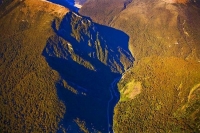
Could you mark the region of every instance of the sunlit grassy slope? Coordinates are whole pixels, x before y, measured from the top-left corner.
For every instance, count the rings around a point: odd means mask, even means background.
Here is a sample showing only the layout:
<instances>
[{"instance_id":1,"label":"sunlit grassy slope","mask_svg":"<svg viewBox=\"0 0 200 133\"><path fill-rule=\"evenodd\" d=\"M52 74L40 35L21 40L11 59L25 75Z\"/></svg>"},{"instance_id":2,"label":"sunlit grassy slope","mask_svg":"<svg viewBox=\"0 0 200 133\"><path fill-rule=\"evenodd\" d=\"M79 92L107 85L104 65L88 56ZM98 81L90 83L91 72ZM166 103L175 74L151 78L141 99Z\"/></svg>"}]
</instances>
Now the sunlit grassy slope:
<instances>
[{"instance_id":1,"label":"sunlit grassy slope","mask_svg":"<svg viewBox=\"0 0 200 133\"><path fill-rule=\"evenodd\" d=\"M142 132L199 132L200 118L199 92L200 74L200 31L198 27L200 27L200 16L199 1L187 0L134 0L126 6L126 8L110 16L113 12L106 16L110 22L102 22L104 23L121 30L128 34L130 38L129 43L129 47L135 59L134 66L125 73L118 85L121 96L120 101L115 108L114 121L114 130L116 133L127 132L125 133ZM92 4L94 5L95 1L85 4L87 9L82 8L81 12L88 15L101 23L105 16L103 16L104 12L115 11L115 7L110 6L106 8L99 6L96 8L92 8ZM95 14L96 11L105 10L101 12L100 11L97 20L96 15L86 12L93 9ZM99 4L97 0L95 4Z\"/></svg>"},{"instance_id":2,"label":"sunlit grassy slope","mask_svg":"<svg viewBox=\"0 0 200 133\"><path fill-rule=\"evenodd\" d=\"M41 54L46 44L47 38L53 33L51 29L51 24L54 18L63 16L67 11L67 9L40 1L36 0L29 0L21 1L13 0L11 3L7 2L0 5L1 12L0 19L0 59L0 126L0 132L54 132L57 130L59 121L63 116L65 109L63 105L58 99L54 83L58 78L58 73L50 69L50 68Z\"/></svg>"},{"instance_id":3,"label":"sunlit grassy slope","mask_svg":"<svg viewBox=\"0 0 200 133\"><path fill-rule=\"evenodd\" d=\"M116 16L123 10L124 10L127 6L132 0L108 0L87 0L87 2L83 4L85 5L79 10L79 13L85 16L87 16L91 17L93 21L101 24L108 25L109 25Z\"/></svg>"},{"instance_id":4,"label":"sunlit grassy slope","mask_svg":"<svg viewBox=\"0 0 200 133\"><path fill-rule=\"evenodd\" d=\"M159 1L136 1L138 0L132 2L126 10L122 11L118 17L111 25L126 32L130 37L129 47L133 54L136 60L134 67L125 74L123 79L118 84L121 95L121 100L115 108L114 127L115 132L195 132L199 132L200 118L199 120L200 112L199 96L200 70L200 39L199 37L200 33L199 28L200 15L198 6L191 4L171 4Z\"/></svg>"},{"instance_id":5,"label":"sunlit grassy slope","mask_svg":"<svg viewBox=\"0 0 200 133\"><path fill-rule=\"evenodd\" d=\"M115 109L114 128L116 132L182 132L198 132L200 123L199 116L200 85L200 68L198 62L188 61L175 57L160 57L154 56L141 59L136 66L125 75L118 85L120 90L124 88L128 84L132 82L132 80L142 83L142 89L139 95L135 92L138 88L134 86L128 86L127 90L128 89L132 89L132 94L136 93L136 97L130 97L125 93L121 93L121 99Z\"/></svg>"}]
</instances>

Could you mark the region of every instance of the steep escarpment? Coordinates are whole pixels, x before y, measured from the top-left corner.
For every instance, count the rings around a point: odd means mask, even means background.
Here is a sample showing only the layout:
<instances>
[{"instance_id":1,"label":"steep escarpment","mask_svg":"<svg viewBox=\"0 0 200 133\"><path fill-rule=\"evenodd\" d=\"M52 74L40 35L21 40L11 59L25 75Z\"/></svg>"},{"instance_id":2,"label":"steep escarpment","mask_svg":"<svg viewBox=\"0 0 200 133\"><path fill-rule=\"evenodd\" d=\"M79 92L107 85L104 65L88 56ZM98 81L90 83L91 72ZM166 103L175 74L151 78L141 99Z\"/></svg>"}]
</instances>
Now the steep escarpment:
<instances>
[{"instance_id":1,"label":"steep escarpment","mask_svg":"<svg viewBox=\"0 0 200 133\"><path fill-rule=\"evenodd\" d=\"M58 94L61 100L63 100L68 110L62 123L61 122L62 130L74 132L77 130L72 123L78 118L86 123L85 124L88 131L93 132L96 130L103 132L107 132L108 128L108 116L110 117L108 113L108 101L111 100L110 86L114 79L120 77L120 74L133 65L133 58L130 53L127 46L129 37L121 31L108 27L96 24L89 19L69 11L60 23L55 20L51 27L54 29L55 35L51 36L47 41L46 47L44 48L43 55L46 59L50 67L57 71L60 75L60 80L56 83ZM69 125L73 127L72 129L66 129ZM113 38L121 38L119 39L113 40Z\"/></svg>"}]
</instances>

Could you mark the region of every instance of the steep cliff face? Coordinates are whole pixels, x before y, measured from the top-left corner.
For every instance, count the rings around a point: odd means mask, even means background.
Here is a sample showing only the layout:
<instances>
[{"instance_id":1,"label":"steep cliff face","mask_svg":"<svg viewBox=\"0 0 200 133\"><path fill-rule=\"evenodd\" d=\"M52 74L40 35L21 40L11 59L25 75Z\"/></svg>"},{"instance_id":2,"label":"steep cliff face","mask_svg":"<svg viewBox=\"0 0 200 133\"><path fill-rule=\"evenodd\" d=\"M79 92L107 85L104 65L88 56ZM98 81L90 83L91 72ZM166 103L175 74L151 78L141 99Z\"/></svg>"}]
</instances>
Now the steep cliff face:
<instances>
[{"instance_id":1,"label":"steep cliff face","mask_svg":"<svg viewBox=\"0 0 200 133\"><path fill-rule=\"evenodd\" d=\"M68 12L65 16L60 23L55 20L51 27L54 29L55 35L51 36L47 41L46 47L44 48L43 55L46 59L50 67L55 70L60 74L60 81L57 82L57 87L59 96L64 102L68 109L68 112L66 112L66 116L61 124L63 128L65 128L72 124L76 118L78 118L86 123L85 125L88 131L93 132L96 130L103 132L107 132L108 122L109 117L108 112L108 102L111 96L109 88L114 79L119 77L124 71L132 66L133 62L133 58L130 53L128 49L128 36L121 31L108 27L100 25L94 23L89 19L72 12ZM72 125L73 129L66 129L67 131L76 132L76 128Z\"/></svg>"}]
</instances>

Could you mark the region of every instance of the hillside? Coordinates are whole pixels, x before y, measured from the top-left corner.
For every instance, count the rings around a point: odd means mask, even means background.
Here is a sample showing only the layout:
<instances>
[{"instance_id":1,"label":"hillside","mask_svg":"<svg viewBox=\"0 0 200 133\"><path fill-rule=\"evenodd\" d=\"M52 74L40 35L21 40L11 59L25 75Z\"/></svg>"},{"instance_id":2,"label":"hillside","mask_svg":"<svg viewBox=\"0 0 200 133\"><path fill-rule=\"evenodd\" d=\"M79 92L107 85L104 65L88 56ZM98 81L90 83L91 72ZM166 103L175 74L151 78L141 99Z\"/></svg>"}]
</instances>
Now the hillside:
<instances>
[{"instance_id":1,"label":"hillside","mask_svg":"<svg viewBox=\"0 0 200 133\"><path fill-rule=\"evenodd\" d=\"M200 2L196 0L102 0L88 0L79 11L80 14L73 12L75 2L86 2L83 0L73 0L67 1L73 3L70 10L64 7L45 0L1 0L0 5L0 92L0 132L87 132L113 132L118 133L147 132L151 133L156 132L199 132L200 128L200 40Z\"/></svg>"},{"instance_id":2,"label":"hillside","mask_svg":"<svg viewBox=\"0 0 200 133\"><path fill-rule=\"evenodd\" d=\"M1 34L0 39L0 53L1 57L0 62L0 100L0 117L1 115L0 124L0 132L40 132L44 131L49 132L54 132L57 130L59 121L63 117L65 110L64 104L58 99L54 83L59 76L58 73L49 68L45 60L41 55L42 51L45 46L48 37L54 33L49 26L56 17L61 19L62 17L68 10L60 6L51 4L37 0L27 0L23 1L13 0L4 2L0 6L1 11L0 20L0 30Z\"/></svg>"},{"instance_id":3,"label":"hillside","mask_svg":"<svg viewBox=\"0 0 200 133\"><path fill-rule=\"evenodd\" d=\"M109 25L112 21L119 13L125 9L132 0L99 0L87 0L79 11L80 14L84 16L88 16L92 18L93 21L98 23L100 24Z\"/></svg>"},{"instance_id":4,"label":"hillside","mask_svg":"<svg viewBox=\"0 0 200 133\"><path fill-rule=\"evenodd\" d=\"M199 95L200 71L200 52L199 37L200 33L199 29L200 15L199 1L190 1L150 0L134 0L126 6L126 8L115 14L110 16L104 16L104 12L115 10L115 7L110 6L106 8L100 6L97 8L91 8L99 3L98 1L94 1L87 4L84 11L84 5L80 12L87 16L87 15L93 19L98 23L103 23L115 28L123 31L130 37L129 42L129 48L134 58L135 58L134 67L125 72L118 85L121 96L119 102L115 108L114 121L114 131L117 132L185 132L198 132L200 129ZM105 20L113 20L109 22L103 22L105 17L109 17ZM96 12L99 12L98 19L94 16ZM110 2L108 5L114 3Z\"/></svg>"},{"instance_id":5,"label":"hillside","mask_svg":"<svg viewBox=\"0 0 200 133\"><path fill-rule=\"evenodd\" d=\"M200 17L200 8L197 6L190 3L171 3L160 1L147 1L143 2L135 0L128 6L126 10L122 11L116 19L110 24L114 27L126 32L130 37L129 47L136 61L134 66L124 77L119 83L119 87L121 94L121 102L119 102L115 109L116 114L114 117L114 129L117 133L125 130L139 132L198 132L200 128L200 122L199 118L200 114L199 109L199 100L200 66L200 46L199 44L200 40L198 36L200 35L199 27ZM131 87L126 85L132 83ZM140 87L136 85L140 83ZM139 118L142 121L138 121Z\"/></svg>"}]
</instances>

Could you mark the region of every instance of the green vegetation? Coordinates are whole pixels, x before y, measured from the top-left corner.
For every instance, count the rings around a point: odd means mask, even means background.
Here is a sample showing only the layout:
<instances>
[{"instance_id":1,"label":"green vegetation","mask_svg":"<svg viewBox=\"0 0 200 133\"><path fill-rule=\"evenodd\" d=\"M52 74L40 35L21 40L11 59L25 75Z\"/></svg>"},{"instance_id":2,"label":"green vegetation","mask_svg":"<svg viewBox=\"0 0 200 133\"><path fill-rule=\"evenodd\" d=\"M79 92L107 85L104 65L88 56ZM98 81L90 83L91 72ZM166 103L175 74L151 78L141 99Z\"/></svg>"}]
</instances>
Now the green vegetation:
<instances>
[{"instance_id":1,"label":"green vegetation","mask_svg":"<svg viewBox=\"0 0 200 133\"><path fill-rule=\"evenodd\" d=\"M200 64L193 61L186 61L182 59L175 57L165 57L167 58L153 56L153 57L144 58L131 70L125 75L124 79L121 80L118 85L122 96L120 97L128 96L124 93L123 88L133 81L138 81L142 83L142 88L141 93L137 95L134 99L130 99L121 100L118 104L115 109L114 122L114 128L115 132L198 132L200 128L199 113L200 113L199 109L200 105L199 103L200 99L199 94L200 89L199 85L200 81Z\"/></svg>"},{"instance_id":2,"label":"green vegetation","mask_svg":"<svg viewBox=\"0 0 200 133\"><path fill-rule=\"evenodd\" d=\"M120 81L118 85L121 96L120 102L118 104L115 108L114 123L114 131L117 132L174 132L199 132L200 128L200 122L199 117L200 113L199 109L200 105L199 93L200 73L200 57L199 36L200 31L198 27L200 19L199 8L191 5L166 4L157 0L151 1L146 0L145 3L138 0L134 0L127 8L121 12L111 24L112 26L125 32L130 36L129 47L136 60L133 68L125 73L124 78ZM135 93L138 87L134 88L137 83L141 83L141 93ZM129 96L132 94L137 94L134 99Z\"/></svg>"},{"instance_id":3,"label":"green vegetation","mask_svg":"<svg viewBox=\"0 0 200 133\"><path fill-rule=\"evenodd\" d=\"M58 99L55 86L55 81L59 79L58 73L50 69L44 58L41 54L46 44L47 38L52 34L51 23L55 17L54 14L47 12L46 10L40 11L40 9L50 7L47 5L39 3L42 1L29 0L21 2L15 5L19 1L15 0L7 8L10 11L0 17L0 30L1 34L0 39L0 53L1 57L0 62L0 106L0 132L56 132L59 122L62 118L65 111L65 105ZM0 5L0 10L4 5ZM40 7L35 5L40 5ZM33 8L35 6L38 8ZM14 8L12 8L14 4Z\"/></svg>"},{"instance_id":4,"label":"green vegetation","mask_svg":"<svg viewBox=\"0 0 200 133\"><path fill-rule=\"evenodd\" d=\"M104 100L109 98L108 88L113 80L117 75L112 73L121 73L126 69L130 67L133 60L127 49L120 48L121 44L121 40L129 43L129 47L136 60L133 68L126 72L118 84L118 87L121 94L121 98L114 111L114 131L119 133L148 132L199 132L200 128L200 52L200 33L199 25L200 19L199 8L191 5L166 4L165 2L156 0L146 0L144 3L139 0L135 0L127 6L119 2L117 5L112 3L103 9L105 2L98 4L97 9L103 13L99 15L89 10L99 23L110 24L116 28L126 32L129 36L122 36L124 33L92 23L88 19L72 13L66 22L69 22L66 33L62 31L64 36L57 36L53 30L60 30L60 24L66 21L61 18L68 10L40 0L27 0L23 1L19 0L3 0L3 4L0 5L0 75L0 132L55 132L59 129L64 131L68 130L61 124L59 127L59 123L64 117L64 113L68 111L73 113L67 115L68 122L79 131L87 132L100 130L105 131L102 127L106 127L107 101L103 103L101 97L103 95ZM60 93L66 95L62 100L58 99L58 85ZM46 62L45 57L41 54L45 52L52 62ZM111 39L103 38L108 34ZM59 65L60 59L66 60ZM82 89L81 95L79 95L78 89ZM53 71L51 67L59 67ZM55 22L55 26L52 31L53 22ZM66 108L63 102L69 104ZM99 32L96 28L102 28ZM73 81L68 82L68 78ZM87 89L91 91L87 94ZM92 123L95 118L99 118Z\"/></svg>"}]
</instances>

